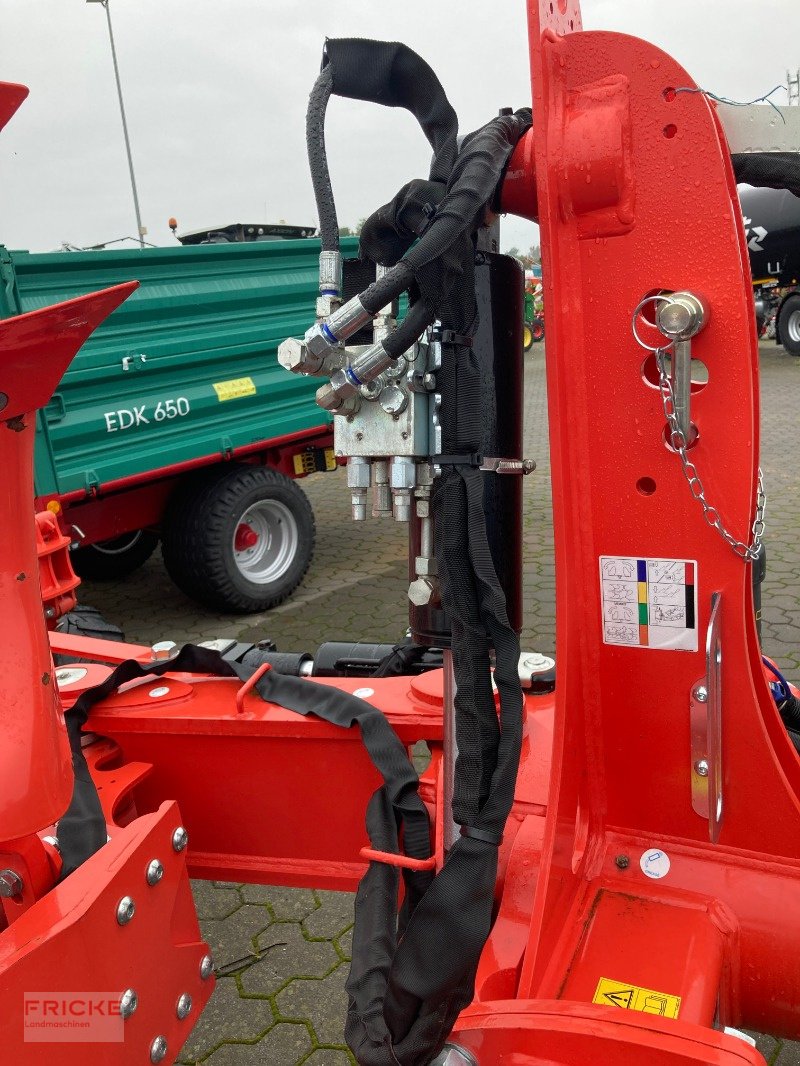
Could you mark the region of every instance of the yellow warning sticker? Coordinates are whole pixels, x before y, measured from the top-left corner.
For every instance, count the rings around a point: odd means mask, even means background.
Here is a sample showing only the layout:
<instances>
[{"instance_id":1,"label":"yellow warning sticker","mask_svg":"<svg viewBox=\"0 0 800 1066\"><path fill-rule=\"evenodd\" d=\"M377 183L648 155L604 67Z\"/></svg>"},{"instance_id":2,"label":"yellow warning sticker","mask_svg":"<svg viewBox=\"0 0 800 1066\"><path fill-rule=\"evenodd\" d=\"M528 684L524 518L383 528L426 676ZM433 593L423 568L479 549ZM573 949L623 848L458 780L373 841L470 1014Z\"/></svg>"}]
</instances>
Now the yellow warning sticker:
<instances>
[{"instance_id":1,"label":"yellow warning sticker","mask_svg":"<svg viewBox=\"0 0 800 1066\"><path fill-rule=\"evenodd\" d=\"M226 401L256 394L256 387L251 377L243 377L213 384L214 389L220 402Z\"/></svg>"},{"instance_id":2,"label":"yellow warning sticker","mask_svg":"<svg viewBox=\"0 0 800 1066\"><path fill-rule=\"evenodd\" d=\"M678 1018L682 998L676 996L606 978L600 978L592 1002L606 1006L610 1005L671 1018Z\"/></svg>"}]
</instances>

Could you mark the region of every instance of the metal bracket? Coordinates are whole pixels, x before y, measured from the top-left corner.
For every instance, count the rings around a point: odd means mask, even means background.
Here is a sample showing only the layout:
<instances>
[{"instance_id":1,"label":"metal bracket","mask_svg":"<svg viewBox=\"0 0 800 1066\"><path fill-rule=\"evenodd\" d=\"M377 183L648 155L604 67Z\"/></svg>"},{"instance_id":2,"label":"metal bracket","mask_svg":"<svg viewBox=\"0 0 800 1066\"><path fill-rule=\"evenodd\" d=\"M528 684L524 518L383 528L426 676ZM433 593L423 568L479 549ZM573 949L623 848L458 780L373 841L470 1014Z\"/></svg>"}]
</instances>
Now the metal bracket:
<instances>
[{"instance_id":1,"label":"metal bracket","mask_svg":"<svg viewBox=\"0 0 800 1066\"><path fill-rule=\"evenodd\" d=\"M754 104L745 106L717 103L717 113L724 128L731 154L787 152L800 152L800 109L794 106L786 107L764 104Z\"/></svg>"},{"instance_id":2,"label":"metal bracket","mask_svg":"<svg viewBox=\"0 0 800 1066\"><path fill-rule=\"evenodd\" d=\"M722 657L720 624L721 606L721 593L714 593L711 598L712 608L706 639L706 675L693 685L690 695L691 766L691 793L693 810L700 816L708 819L710 840L713 844L718 841L723 815L721 665Z\"/></svg>"}]
</instances>

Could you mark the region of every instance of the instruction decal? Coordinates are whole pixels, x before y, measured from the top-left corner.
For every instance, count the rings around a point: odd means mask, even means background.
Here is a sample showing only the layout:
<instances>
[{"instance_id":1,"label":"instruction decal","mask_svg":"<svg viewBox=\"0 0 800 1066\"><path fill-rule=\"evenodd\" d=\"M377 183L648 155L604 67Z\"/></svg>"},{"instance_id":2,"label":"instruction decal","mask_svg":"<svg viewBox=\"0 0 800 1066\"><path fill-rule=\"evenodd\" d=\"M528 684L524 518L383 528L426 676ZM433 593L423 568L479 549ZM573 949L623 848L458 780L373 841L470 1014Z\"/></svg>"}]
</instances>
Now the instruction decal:
<instances>
[{"instance_id":1,"label":"instruction decal","mask_svg":"<svg viewBox=\"0 0 800 1066\"><path fill-rule=\"evenodd\" d=\"M592 1002L606 1006L614 1006L675 1019L679 1016L681 998L677 996L606 978L600 978Z\"/></svg>"},{"instance_id":2,"label":"instruction decal","mask_svg":"<svg viewBox=\"0 0 800 1066\"><path fill-rule=\"evenodd\" d=\"M212 384L219 402L223 402L256 394L256 387L254 381L250 376Z\"/></svg>"},{"instance_id":3,"label":"instruction decal","mask_svg":"<svg viewBox=\"0 0 800 1066\"><path fill-rule=\"evenodd\" d=\"M697 565L695 561L683 560L600 556L600 566L603 643L660 650L698 651L697 611Z\"/></svg>"}]
</instances>

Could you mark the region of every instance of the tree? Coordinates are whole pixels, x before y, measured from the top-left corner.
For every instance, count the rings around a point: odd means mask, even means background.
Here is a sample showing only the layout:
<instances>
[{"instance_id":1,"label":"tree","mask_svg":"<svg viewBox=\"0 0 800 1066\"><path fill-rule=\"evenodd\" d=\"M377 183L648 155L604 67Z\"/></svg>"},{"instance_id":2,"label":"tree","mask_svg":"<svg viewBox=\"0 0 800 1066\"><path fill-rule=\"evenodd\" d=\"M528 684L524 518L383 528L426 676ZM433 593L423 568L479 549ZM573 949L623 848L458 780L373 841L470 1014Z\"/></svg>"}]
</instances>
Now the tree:
<instances>
[{"instance_id":1,"label":"tree","mask_svg":"<svg viewBox=\"0 0 800 1066\"><path fill-rule=\"evenodd\" d=\"M516 246L510 249L505 253L518 259L526 270L531 270L534 265L541 262L540 245L532 245L526 253L521 253Z\"/></svg>"},{"instance_id":2,"label":"tree","mask_svg":"<svg viewBox=\"0 0 800 1066\"><path fill-rule=\"evenodd\" d=\"M361 218L354 227L346 226L339 226L339 233L340 237L355 236L359 236L366 221L366 218Z\"/></svg>"}]
</instances>

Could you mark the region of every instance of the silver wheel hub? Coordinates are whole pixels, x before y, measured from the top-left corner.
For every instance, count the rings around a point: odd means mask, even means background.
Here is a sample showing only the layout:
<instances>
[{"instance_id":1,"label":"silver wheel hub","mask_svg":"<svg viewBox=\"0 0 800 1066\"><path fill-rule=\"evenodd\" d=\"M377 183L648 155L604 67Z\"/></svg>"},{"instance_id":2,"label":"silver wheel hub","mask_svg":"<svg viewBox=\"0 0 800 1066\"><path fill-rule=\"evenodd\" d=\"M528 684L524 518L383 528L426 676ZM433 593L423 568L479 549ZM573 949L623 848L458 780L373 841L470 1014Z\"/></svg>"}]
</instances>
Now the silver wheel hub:
<instances>
[{"instance_id":1,"label":"silver wheel hub","mask_svg":"<svg viewBox=\"0 0 800 1066\"><path fill-rule=\"evenodd\" d=\"M787 324L787 333L791 341L796 344L800 344L800 310L794 310L789 316Z\"/></svg>"},{"instance_id":2,"label":"silver wheel hub","mask_svg":"<svg viewBox=\"0 0 800 1066\"><path fill-rule=\"evenodd\" d=\"M262 500L252 505L241 517L233 536L233 556L238 570L248 580L256 584L268 584L279 580L289 569L297 553L299 542L299 533L296 520L288 507L277 500Z\"/></svg>"}]
</instances>

